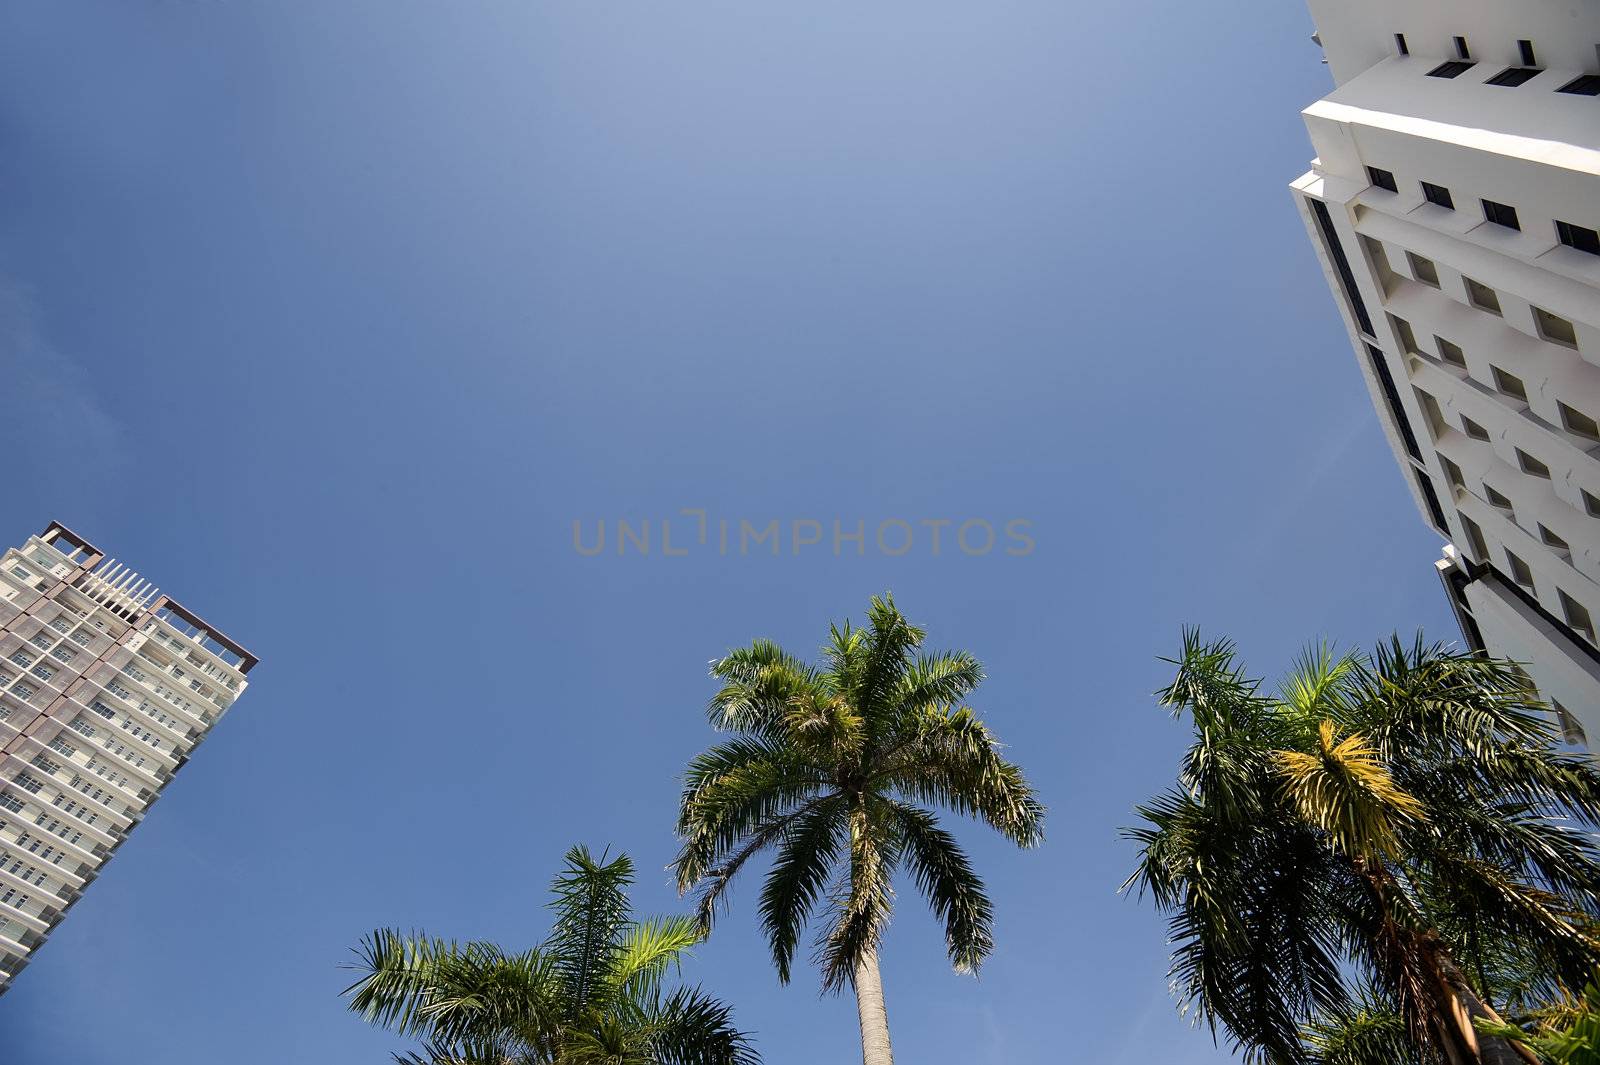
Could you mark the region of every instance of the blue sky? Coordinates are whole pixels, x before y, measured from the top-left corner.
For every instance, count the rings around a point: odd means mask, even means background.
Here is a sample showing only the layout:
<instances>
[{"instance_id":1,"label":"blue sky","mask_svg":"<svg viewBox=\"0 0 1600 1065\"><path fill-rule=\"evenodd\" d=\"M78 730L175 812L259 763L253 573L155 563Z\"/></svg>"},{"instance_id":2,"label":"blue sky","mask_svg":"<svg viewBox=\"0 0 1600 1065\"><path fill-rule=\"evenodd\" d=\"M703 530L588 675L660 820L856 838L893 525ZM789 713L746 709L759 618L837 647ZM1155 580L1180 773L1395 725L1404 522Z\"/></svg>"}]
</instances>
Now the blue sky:
<instances>
[{"instance_id":1,"label":"blue sky","mask_svg":"<svg viewBox=\"0 0 1600 1065\"><path fill-rule=\"evenodd\" d=\"M1329 85L1301 5L1259 0L1240 5L999 3L444 2L168 2L9 4L0 15L0 451L8 457L0 539L12 544L59 518L136 567L261 655L251 688L0 1005L7 1065L377 1063L403 1044L343 1012L346 948L376 924L528 945L544 932L544 884L570 843L625 849L639 861L642 910L679 907L666 876L678 771L706 742L707 660L761 635L808 654L837 620L889 589L937 645L971 649L991 674L975 701L1051 805L1046 847L1022 854L962 827L994 890L1000 945L978 982L949 973L935 927L910 889L888 934L884 970L895 1047L904 1061L1206 1063L1227 1058L1178 1017L1167 991L1161 920L1117 890L1134 857L1116 831L1171 775L1186 734L1151 703L1184 623L1235 636L1258 671L1277 675L1307 638L1366 644L1395 628L1455 638L1431 565L1438 547L1405 494L1286 187L1311 156L1297 113ZM850 1000L819 998L813 972L780 988L755 934L752 880L687 974L732 1000L772 1065L848 1060L859 1052ZM688 541L689 507L732 522L821 521L823 544L773 555L701 548L663 558L659 523ZM1031 554L932 552L922 521L1030 522ZM653 553L578 555L573 520L653 522ZM893 517L920 534L906 555L881 554L871 533ZM830 545L833 520L867 528L866 554Z\"/></svg>"}]
</instances>

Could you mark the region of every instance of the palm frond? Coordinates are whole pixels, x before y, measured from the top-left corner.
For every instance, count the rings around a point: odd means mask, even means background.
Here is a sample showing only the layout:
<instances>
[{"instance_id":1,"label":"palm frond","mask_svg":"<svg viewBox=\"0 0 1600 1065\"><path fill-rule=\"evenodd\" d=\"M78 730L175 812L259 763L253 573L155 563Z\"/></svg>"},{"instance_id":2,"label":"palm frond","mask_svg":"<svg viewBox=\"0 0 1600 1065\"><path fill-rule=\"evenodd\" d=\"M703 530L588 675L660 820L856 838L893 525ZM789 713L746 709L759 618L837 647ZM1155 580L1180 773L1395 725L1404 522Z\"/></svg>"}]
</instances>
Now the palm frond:
<instances>
[{"instance_id":1,"label":"palm frond","mask_svg":"<svg viewBox=\"0 0 1600 1065\"><path fill-rule=\"evenodd\" d=\"M847 833L845 799L830 796L788 824L778 847L778 852L764 884L760 901L760 912L763 929L767 935L780 982L789 983L795 949L836 862L840 859L843 841Z\"/></svg>"},{"instance_id":2,"label":"palm frond","mask_svg":"<svg viewBox=\"0 0 1600 1065\"><path fill-rule=\"evenodd\" d=\"M905 863L936 915L945 925L946 950L957 971L976 971L993 948L993 908L983 882L952 834L941 828L933 814L905 803L892 802L887 805L898 822L904 842Z\"/></svg>"}]
</instances>

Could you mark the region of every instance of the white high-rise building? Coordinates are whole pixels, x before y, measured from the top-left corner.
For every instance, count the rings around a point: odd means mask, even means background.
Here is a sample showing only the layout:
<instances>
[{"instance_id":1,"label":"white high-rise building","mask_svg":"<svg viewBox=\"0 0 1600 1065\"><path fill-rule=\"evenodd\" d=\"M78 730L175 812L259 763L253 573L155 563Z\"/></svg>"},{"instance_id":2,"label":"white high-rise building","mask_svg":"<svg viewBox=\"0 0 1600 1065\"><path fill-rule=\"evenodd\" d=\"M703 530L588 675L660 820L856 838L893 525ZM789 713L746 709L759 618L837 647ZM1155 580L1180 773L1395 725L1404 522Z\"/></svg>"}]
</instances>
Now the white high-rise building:
<instances>
[{"instance_id":1,"label":"white high-rise building","mask_svg":"<svg viewBox=\"0 0 1600 1065\"><path fill-rule=\"evenodd\" d=\"M65 527L53 523L43 533L0 557L0 993L6 988L162 792L166 784L244 689L254 656Z\"/></svg>"},{"instance_id":2,"label":"white high-rise building","mask_svg":"<svg viewBox=\"0 0 1600 1065\"><path fill-rule=\"evenodd\" d=\"M1468 641L1496 655L1522 661L1572 737L1600 738L1600 663L1595 619L1600 617L1600 4L1592 0L1309 0L1335 89L1302 113L1317 156L1292 189L1344 319L1385 432L1421 515L1449 542L1437 567Z\"/></svg>"}]
</instances>

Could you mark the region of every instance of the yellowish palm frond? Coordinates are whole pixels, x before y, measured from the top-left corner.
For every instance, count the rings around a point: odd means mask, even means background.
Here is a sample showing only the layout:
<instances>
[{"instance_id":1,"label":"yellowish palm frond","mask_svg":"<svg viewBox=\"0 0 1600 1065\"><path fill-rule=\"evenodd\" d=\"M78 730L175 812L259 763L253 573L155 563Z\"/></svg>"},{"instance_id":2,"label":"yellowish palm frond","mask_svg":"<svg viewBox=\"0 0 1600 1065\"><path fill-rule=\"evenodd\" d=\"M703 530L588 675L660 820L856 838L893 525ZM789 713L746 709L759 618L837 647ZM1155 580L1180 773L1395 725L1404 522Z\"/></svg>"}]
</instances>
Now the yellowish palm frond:
<instances>
[{"instance_id":1,"label":"yellowish palm frond","mask_svg":"<svg viewBox=\"0 0 1600 1065\"><path fill-rule=\"evenodd\" d=\"M1426 820L1426 810L1417 800L1397 785L1375 750L1359 732L1338 739L1333 721L1324 719L1320 724L1318 749L1314 752L1281 750L1274 753L1276 769L1290 807L1303 820L1329 833L1338 847L1354 857L1378 857L1396 854L1399 846L1398 831L1407 822Z\"/></svg>"}]
</instances>

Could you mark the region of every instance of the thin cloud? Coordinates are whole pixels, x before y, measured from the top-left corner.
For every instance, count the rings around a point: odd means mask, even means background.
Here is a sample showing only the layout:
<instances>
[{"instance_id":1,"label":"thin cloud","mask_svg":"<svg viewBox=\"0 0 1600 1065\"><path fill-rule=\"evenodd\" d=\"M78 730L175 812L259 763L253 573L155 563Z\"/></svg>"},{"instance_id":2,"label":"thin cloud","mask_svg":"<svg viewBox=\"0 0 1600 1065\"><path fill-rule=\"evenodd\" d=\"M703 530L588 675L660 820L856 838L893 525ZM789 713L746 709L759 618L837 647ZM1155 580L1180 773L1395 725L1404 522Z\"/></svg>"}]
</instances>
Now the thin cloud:
<instances>
[{"instance_id":1,"label":"thin cloud","mask_svg":"<svg viewBox=\"0 0 1600 1065\"><path fill-rule=\"evenodd\" d=\"M92 376L83 365L48 342L40 329L36 303L29 288L9 278L0 277L0 370L5 378L4 394L0 396L0 435L9 454L40 463L42 468L56 470L81 488L85 477L97 480L125 465L124 427L97 397Z\"/></svg>"}]
</instances>

